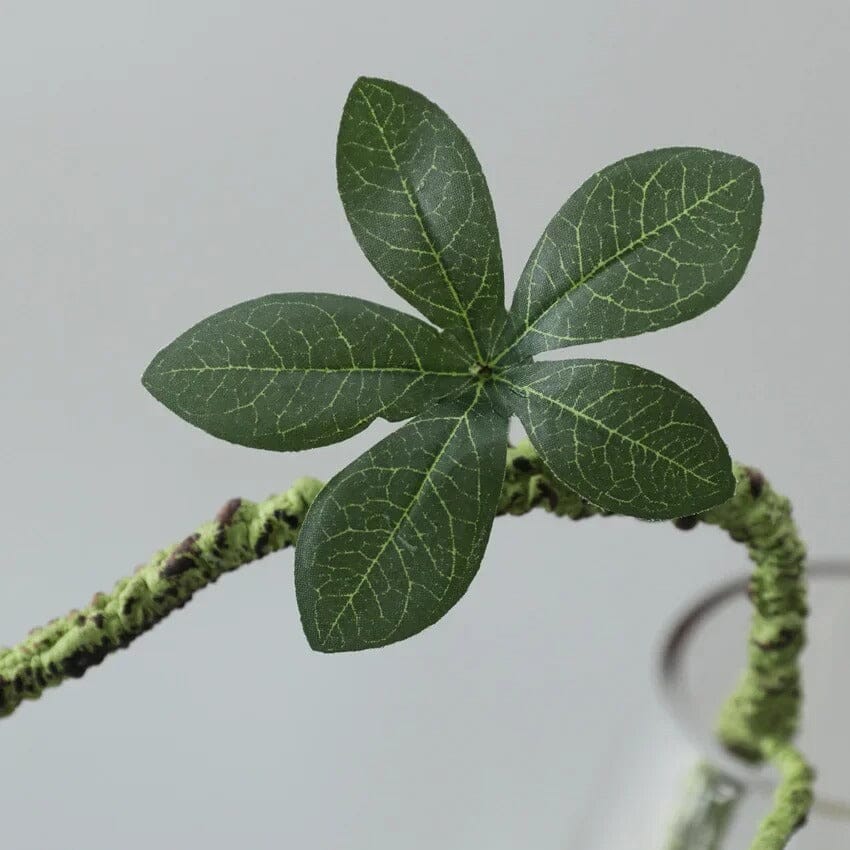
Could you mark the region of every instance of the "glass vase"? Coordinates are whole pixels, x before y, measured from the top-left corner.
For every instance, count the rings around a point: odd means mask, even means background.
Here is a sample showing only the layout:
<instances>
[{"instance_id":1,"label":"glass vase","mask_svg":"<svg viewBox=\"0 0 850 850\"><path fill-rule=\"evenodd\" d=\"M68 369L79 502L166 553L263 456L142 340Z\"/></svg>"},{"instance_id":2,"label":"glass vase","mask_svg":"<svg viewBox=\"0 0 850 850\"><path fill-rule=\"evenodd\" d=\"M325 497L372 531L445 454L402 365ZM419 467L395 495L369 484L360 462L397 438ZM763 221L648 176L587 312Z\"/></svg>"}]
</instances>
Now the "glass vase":
<instances>
[{"instance_id":1,"label":"glass vase","mask_svg":"<svg viewBox=\"0 0 850 850\"><path fill-rule=\"evenodd\" d=\"M751 607L746 595L747 577L718 586L688 607L676 620L662 641L658 666L662 706L635 729L608 781L616 786L598 794L598 809L587 817L585 826L568 846L580 850L749 850L761 820L771 807L776 778L770 766L753 767L727 754L713 735L715 718L744 668ZM850 563L821 561L809 564L809 598L811 611L807 647L803 659L804 715L797 743L817 771L815 803L807 823L791 839L788 850L842 850L850 847Z\"/></svg>"}]
</instances>

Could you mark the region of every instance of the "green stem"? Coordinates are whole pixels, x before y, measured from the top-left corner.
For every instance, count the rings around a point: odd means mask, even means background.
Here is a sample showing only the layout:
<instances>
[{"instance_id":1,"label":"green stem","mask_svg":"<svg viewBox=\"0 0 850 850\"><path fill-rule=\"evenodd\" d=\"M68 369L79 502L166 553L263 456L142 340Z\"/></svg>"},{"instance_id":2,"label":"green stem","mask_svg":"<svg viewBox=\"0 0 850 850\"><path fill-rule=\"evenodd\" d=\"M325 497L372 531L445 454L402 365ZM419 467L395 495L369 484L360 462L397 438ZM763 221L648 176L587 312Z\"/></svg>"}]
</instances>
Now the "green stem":
<instances>
[{"instance_id":1,"label":"green stem","mask_svg":"<svg viewBox=\"0 0 850 850\"><path fill-rule=\"evenodd\" d=\"M753 607L748 649L748 664L736 688L720 713L717 731L722 742L731 751L751 762L768 760L777 768L780 778L771 813L765 819L750 850L777 850L784 847L792 834L805 822L813 801L814 772L791 742L798 729L802 705L800 655L804 647L807 609L805 574L806 551L795 526L789 500L773 491L758 471L741 467L737 470L739 483L735 498L707 513L702 519L726 530L733 539L745 543L754 567L748 590Z\"/></svg>"},{"instance_id":2,"label":"green stem","mask_svg":"<svg viewBox=\"0 0 850 850\"><path fill-rule=\"evenodd\" d=\"M131 576L120 579L110 594L96 593L89 604L30 632L26 638L12 649L0 649L0 716L11 714L24 699L37 699L44 690L72 677L77 678L114 651L125 647L176 609L183 607L198 590L215 581L224 573L295 543L301 522L322 484L314 479L305 478L297 481L289 491L257 504L235 498L223 506L215 520L204 525L180 543L158 552Z\"/></svg>"},{"instance_id":3,"label":"green stem","mask_svg":"<svg viewBox=\"0 0 850 850\"><path fill-rule=\"evenodd\" d=\"M774 492L759 473L741 468L739 472L739 488L735 498L705 515L704 521L722 527L734 539L745 543L754 566L748 592L754 608L750 633L747 668L735 692L724 707L719 722L719 734L728 748L749 761L758 761L764 757L762 741L772 739L788 742L796 733L801 707L801 689L799 657L805 642L805 621L807 613L805 579L805 550L794 525L788 500Z\"/></svg>"},{"instance_id":4,"label":"green stem","mask_svg":"<svg viewBox=\"0 0 850 850\"><path fill-rule=\"evenodd\" d=\"M719 526L735 540L744 543L755 566L750 591L755 610L750 640L748 668L721 715L718 734L727 747L753 761L768 759L778 766L781 777L774 810L763 823L751 850L780 850L811 808L812 771L789 743L797 728L802 703L798 659L803 646L806 610L804 576L805 551L794 526L788 501L774 492L757 471L736 465L737 492L728 502L703 514L674 521L684 531L702 523ZM129 577L120 580L110 594L96 593L89 605L34 630L15 647L0 650L0 716L11 714L25 699L37 699L44 690L72 677L79 677L114 651L126 646L227 571L294 544L306 512L322 485L316 479L299 479L290 490L258 504L238 499L228 502L214 519L178 544L161 551ZM552 479L529 443L510 449L498 514L522 515L539 506L557 515L580 519L604 513Z\"/></svg>"},{"instance_id":5,"label":"green stem","mask_svg":"<svg viewBox=\"0 0 850 850\"><path fill-rule=\"evenodd\" d=\"M760 825L758 833L751 846L751 850L777 850L785 847L791 836L805 823L813 802L814 773L798 750L789 743L772 738L762 740L761 751L762 758L769 760L779 771L780 781L774 796L773 808Z\"/></svg>"}]
</instances>

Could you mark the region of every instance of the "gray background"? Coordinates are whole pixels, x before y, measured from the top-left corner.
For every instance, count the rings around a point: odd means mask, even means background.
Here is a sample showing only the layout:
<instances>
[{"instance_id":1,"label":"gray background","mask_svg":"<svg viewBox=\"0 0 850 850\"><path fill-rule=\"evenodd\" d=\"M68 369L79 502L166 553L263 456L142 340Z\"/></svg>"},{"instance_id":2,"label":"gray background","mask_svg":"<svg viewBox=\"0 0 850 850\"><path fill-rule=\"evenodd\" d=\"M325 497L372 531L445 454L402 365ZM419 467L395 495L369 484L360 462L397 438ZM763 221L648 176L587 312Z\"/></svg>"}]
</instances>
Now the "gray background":
<instances>
[{"instance_id":1,"label":"gray background","mask_svg":"<svg viewBox=\"0 0 850 850\"><path fill-rule=\"evenodd\" d=\"M743 283L718 309L691 323L654 335L595 347L598 353L656 368L693 391L709 408L736 457L761 466L796 502L801 525L817 555L850 552L847 364L848 109L850 15L846 2L523 2L510 11L493 3L85 2L0 2L0 442L2 446L0 642L13 643L32 626L87 600L165 543L181 537L233 495L261 498L304 473L327 477L388 430L383 422L348 443L300 455L265 454L217 442L158 407L137 381L152 353L202 316L270 290L336 290L401 305L361 256L335 194L334 147L339 112L352 80L361 72L406 81L442 104L470 136L484 165L499 215L509 290L546 221L571 191L598 167L650 147L693 143L734 151L759 163L767 190L761 241ZM542 515L497 521L484 567L468 595L435 629L384 651L329 657L311 653L300 633L288 552L229 576L119 657L0 723L0 791L3 845L11 848L300 847L318 850L564 847L595 806L617 807L636 791L608 777L653 705L652 654L672 613L712 583L743 568L742 554L710 528L685 534L624 519L575 525Z\"/></svg>"}]
</instances>

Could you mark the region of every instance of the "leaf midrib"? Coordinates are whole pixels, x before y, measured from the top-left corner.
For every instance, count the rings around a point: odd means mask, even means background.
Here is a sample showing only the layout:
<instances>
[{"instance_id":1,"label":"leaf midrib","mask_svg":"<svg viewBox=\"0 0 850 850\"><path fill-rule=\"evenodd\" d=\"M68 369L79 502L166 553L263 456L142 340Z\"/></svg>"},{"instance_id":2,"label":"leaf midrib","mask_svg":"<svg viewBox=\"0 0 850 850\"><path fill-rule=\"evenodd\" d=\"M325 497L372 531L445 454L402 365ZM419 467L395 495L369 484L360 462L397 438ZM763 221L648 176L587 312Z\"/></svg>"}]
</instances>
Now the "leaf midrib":
<instances>
[{"instance_id":1,"label":"leaf midrib","mask_svg":"<svg viewBox=\"0 0 850 850\"><path fill-rule=\"evenodd\" d=\"M436 263L441 275L451 294L465 325L474 348L476 357L482 362L483 356L477 338L468 315L468 311L464 306L443 262L425 226L417 200L410 190L407 179L402 173L398 160L365 90L362 85L357 88L366 104L372 117L373 123L379 134L386 151L391 160L411 210L415 217L422 237L425 241L429 251Z\"/></svg>"},{"instance_id":2,"label":"leaf midrib","mask_svg":"<svg viewBox=\"0 0 850 850\"><path fill-rule=\"evenodd\" d=\"M591 270L582 276L557 297L529 323L527 314L524 321L525 330L506 347L493 358L493 365L497 364L511 351L533 330L535 325L567 295L574 290L623 257L641 247L664 229L673 225L716 195L734 185L742 179L743 175L733 178L707 194L669 219L661 223L651 230L645 233L607 258L601 261Z\"/></svg>"},{"instance_id":3,"label":"leaf midrib","mask_svg":"<svg viewBox=\"0 0 850 850\"><path fill-rule=\"evenodd\" d=\"M428 376L453 377L469 378L471 374L467 371L443 371L423 369L411 367L281 367L274 366L263 367L237 366L183 367L166 370L158 370L157 374L161 376L191 373L242 371L265 373L320 373L324 374L353 373L391 373L410 374Z\"/></svg>"},{"instance_id":4,"label":"leaf midrib","mask_svg":"<svg viewBox=\"0 0 850 850\"><path fill-rule=\"evenodd\" d=\"M527 385L517 384L502 375L497 374L492 377L497 381L505 384L527 395L534 395L560 408L566 412L597 427L609 435L616 437L653 455L659 459L679 469L686 474L707 485L717 487L717 482L713 480L700 475L689 467L666 455L662 452L607 425L602 421L591 416Z\"/></svg>"}]
</instances>

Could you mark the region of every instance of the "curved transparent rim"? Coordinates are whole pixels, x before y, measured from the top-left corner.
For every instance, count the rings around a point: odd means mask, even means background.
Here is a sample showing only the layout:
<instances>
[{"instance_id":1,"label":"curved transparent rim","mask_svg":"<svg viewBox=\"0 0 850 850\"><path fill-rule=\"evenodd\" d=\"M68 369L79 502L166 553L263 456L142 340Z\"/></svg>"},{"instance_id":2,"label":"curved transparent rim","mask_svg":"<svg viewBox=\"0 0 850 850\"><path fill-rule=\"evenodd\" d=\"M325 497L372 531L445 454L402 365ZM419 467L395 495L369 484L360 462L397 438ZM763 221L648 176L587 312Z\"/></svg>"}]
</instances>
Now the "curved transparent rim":
<instances>
[{"instance_id":1,"label":"curved transparent rim","mask_svg":"<svg viewBox=\"0 0 850 850\"><path fill-rule=\"evenodd\" d=\"M765 766L753 766L733 756L722 747L710 730L698 723L690 711L683 662L690 642L702 622L732 600L746 594L749 576L745 574L715 587L677 617L664 636L657 671L662 693L675 721L708 760L732 778L754 791L768 794L775 788L775 782ZM839 577L850 579L850 562L838 559L822 559L808 563L807 571L810 579ZM850 819L850 809L846 801L825 795L817 795L816 808L829 812L830 816Z\"/></svg>"}]
</instances>

